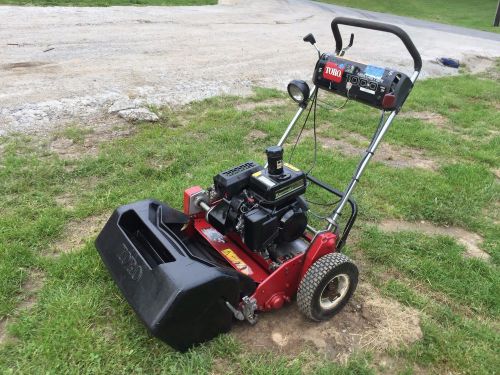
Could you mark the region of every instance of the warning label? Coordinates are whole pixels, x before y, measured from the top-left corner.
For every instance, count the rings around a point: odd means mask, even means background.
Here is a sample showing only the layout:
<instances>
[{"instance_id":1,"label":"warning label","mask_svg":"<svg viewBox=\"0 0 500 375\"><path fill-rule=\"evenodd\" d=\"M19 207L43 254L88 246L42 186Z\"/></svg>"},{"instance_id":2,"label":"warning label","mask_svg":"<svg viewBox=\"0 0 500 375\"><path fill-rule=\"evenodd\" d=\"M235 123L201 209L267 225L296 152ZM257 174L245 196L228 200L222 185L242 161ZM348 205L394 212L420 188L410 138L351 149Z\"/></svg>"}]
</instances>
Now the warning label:
<instances>
[{"instance_id":1,"label":"warning label","mask_svg":"<svg viewBox=\"0 0 500 375\"><path fill-rule=\"evenodd\" d=\"M252 272L249 266L240 258L238 256L233 250L229 249L226 249L221 251L222 253L227 259L229 261L241 272L249 276Z\"/></svg>"}]
</instances>

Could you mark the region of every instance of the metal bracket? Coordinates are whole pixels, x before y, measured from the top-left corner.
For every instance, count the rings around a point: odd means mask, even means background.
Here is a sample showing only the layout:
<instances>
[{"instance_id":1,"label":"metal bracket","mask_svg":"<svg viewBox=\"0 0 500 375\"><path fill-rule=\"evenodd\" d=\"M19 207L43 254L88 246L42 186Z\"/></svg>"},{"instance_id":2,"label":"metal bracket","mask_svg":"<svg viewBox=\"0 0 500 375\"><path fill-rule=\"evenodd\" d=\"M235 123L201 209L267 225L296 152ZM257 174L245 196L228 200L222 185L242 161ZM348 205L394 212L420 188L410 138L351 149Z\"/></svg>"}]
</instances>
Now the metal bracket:
<instances>
[{"instance_id":1,"label":"metal bracket","mask_svg":"<svg viewBox=\"0 0 500 375\"><path fill-rule=\"evenodd\" d=\"M208 194L206 190L200 190L189 197L189 215L193 215L203 211L199 204L200 201L208 201Z\"/></svg>"},{"instance_id":2,"label":"metal bracket","mask_svg":"<svg viewBox=\"0 0 500 375\"><path fill-rule=\"evenodd\" d=\"M233 314L235 318L241 321L246 320L253 325L258 321L258 316L254 313L257 309L257 304L255 299L247 296L242 298L241 309L237 309L233 307L230 303L226 301L226 306L230 309Z\"/></svg>"},{"instance_id":3,"label":"metal bracket","mask_svg":"<svg viewBox=\"0 0 500 375\"><path fill-rule=\"evenodd\" d=\"M235 309L227 300L225 303L226 305L233 314L235 318L242 321L246 319L245 318L243 314L240 310Z\"/></svg>"},{"instance_id":4,"label":"metal bracket","mask_svg":"<svg viewBox=\"0 0 500 375\"><path fill-rule=\"evenodd\" d=\"M243 314L248 322L253 325L257 322L258 318L257 314L254 313L257 309L257 303L255 299L256 298L251 298L247 296L245 296L242 300L242 308Z\"/></svg>"}]
</instances>

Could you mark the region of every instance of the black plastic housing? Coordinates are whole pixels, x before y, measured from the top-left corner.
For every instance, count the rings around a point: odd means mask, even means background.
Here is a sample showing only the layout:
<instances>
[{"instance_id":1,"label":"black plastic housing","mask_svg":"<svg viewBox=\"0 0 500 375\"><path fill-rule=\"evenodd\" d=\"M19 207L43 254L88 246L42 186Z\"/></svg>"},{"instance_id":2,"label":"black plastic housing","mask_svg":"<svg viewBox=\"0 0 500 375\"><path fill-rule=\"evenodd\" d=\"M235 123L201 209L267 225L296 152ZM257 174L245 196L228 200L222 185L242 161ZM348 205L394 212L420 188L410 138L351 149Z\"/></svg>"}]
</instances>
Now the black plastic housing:
<instances>
[{"instance_id":1,"label":"black plastic housing","mask_svg":"<svg viewBox=\"0 0 500 375\"><path fill-rule=\"evenodd\" d=\"M247 247L254 251L263 249L275 239L278 235L278 216L271 214L266 210L259 207L259 208L254 209L244 215L244 242Z\"/></svg>"},{"instance_id":2,"label":"black plastic housing","mask_svg":"<svg viewBox=\"0 0 500 375\"><path fill-rule=\"evenodd\" d=\"M156 201L146 200L120 207L115 211L97 238L96 246L107 268L126 299L151 333L177 350L184 351L196 344L209 340L221 333L229 331L232 323L232 313L226 305L226 301L237 307L242 292L251 293L255 287L245 276L231 268L210 260L210 255L204 256L199 240L194 240L183 235L181 228L189 219L184 214Z\"/></svg>"},{"instance_id":3,"label":"black plastic housing","mask_svg":"<svg viewBox=\"0 0 500 375\"><path fill-rule=\"evenodd\" d=\"M320 88L341 95L379 109L392 110L399 110L409 94L413 86L413 84L408 76L401 72L388 68L382 68L371 65L367 65L340 57L333 54L323 53L317 63L314 71L313 80L314 84Z\"/></svg>"},{"instance_id":4,"label":"black plastic housing","mask_svg":"<svg viewBox=\"0 0 500 375\"><path fill-rule=\"evenodd\" d=\"M275 205L279 205L305 193L306 189L306 178L305 173L297 169L293 169L286 165L283 165L283 174L277 176L269 174L268 170L264 169L251 175L250 180L250 188L263 198L266 201Z\"/></svg>"},{"instance_id":5,"label":"black plastic housing","mask_svg":"<svg viewBox=\"0 0 500 375\"><path fill-rule=\"evenodd\" d=\"M248 185L248 180L251 174L263 168L263 167L253 161L249 161L222 172L214 177L214 186L217 193L221 196L229 199L238 194Z\"/></svg>"}]
</instances>

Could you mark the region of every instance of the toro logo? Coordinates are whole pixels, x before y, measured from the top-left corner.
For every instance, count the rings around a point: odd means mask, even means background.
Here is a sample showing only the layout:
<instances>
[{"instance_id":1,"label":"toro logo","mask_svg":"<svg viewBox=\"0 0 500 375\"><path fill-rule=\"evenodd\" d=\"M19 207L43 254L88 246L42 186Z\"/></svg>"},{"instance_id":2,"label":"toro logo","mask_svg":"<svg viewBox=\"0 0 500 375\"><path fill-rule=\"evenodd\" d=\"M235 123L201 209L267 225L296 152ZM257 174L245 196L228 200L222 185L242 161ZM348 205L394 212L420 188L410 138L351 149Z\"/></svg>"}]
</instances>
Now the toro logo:
<instances>
[{"instance_id":1,"label":"toro logo","mask_svg":"<svg viewBox=\"0 0 500 375\"><path fill-rule=\"evenodd\" d=\"M340 83L342 79L342 77L344 70L344 66L342 63L339 67L336 63L331 62L327 62L324 68L323 75L323 77L327 79L336 83Z\"/></svg>"},{"instance_id":2,"label":"toro logo","mask_svg":"<svg viewBox=\"0 0 500 375\"><path fill-rule=\"evenodd\" d=\"M133 281L138 281L142 278L143 270L141 266L140 266L135 258L126 245L126 244L122 243L123 249L117 256L118 259L125 270Z\"/></svg>"}]
</instances>

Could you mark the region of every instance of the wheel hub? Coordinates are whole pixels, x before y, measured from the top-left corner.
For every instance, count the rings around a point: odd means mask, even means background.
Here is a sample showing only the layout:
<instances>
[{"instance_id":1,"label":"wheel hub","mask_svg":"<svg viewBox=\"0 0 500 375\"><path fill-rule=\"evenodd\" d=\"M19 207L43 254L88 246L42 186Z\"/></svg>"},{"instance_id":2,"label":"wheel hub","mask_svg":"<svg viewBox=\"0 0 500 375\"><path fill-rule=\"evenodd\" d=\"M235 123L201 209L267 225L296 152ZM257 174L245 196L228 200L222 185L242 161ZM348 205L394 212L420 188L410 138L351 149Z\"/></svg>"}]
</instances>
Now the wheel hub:
<instances>
[{"instance_id":1,"label":"wheel hub","mask_svg":"<svg viewBox=\"0 0 500 375\"><path fill-rule=\"evenodd\" d=\"M320 305L322 309L329 310L333 309L343 300L346 295L350 285L350 281L348 275L344 274L338 274L333 277L326 285L322 291L320 295Z\"/></svg>"}]
</instances>

